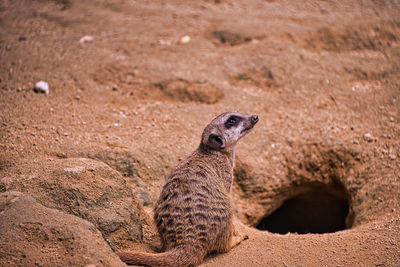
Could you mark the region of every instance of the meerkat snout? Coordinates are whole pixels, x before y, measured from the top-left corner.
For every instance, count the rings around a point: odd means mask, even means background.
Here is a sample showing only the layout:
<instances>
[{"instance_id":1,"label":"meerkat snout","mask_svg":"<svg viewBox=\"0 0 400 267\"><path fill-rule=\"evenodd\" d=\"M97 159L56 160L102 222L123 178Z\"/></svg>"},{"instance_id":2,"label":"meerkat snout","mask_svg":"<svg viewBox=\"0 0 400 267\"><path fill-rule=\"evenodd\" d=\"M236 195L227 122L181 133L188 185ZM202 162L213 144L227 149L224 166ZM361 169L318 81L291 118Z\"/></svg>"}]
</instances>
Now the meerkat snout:
<instances>
[{"instance_id":1,"label":"meerkat snout","mask_svg":"<svg viewBox=\"0 0 400 267\"><path fill-rule=\"evenodd\" d=\"M251 118L253 124L257 123L258 121L258 116L257 115L253 115Z\"/></svg>"}]
</instances>

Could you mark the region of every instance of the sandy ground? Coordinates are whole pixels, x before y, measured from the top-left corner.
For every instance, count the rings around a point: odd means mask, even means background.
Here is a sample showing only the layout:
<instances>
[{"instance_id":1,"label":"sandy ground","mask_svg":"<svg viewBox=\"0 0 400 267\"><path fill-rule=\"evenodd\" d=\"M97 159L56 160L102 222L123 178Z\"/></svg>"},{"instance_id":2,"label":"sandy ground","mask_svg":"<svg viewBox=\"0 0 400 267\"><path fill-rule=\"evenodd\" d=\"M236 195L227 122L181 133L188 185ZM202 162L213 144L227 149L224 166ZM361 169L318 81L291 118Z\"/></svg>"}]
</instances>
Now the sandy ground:
<instances>
[{"instance_id":1,"label":"sandy ground","mask_svg":"<svg viewBox=\"0 0 400 267\"><path fill-rule=\"evenodd\" d=\"M40 199L28 185L29 173L45 173L46 166L59 166L52 162L79 157L103 161L116 170L131 188L146 210L151 210L166 176L175 165L198 146L202 130L208 121L224 111L233 110L259 115L258 126L239 144L232 197L236 214L250 238L226 254L209 256L203 266L400 266L400 1L392 1L147 1L1 0L0 9L0 190L18 189ZM325 188L331 195L339 195L349 206L345 230L322 234L275 234L253 228L289 199L317 188ZM113 248L147 249L157 247L157 236L146 214L139 214L143 228L143 235L132 241L122 241ZM34 92L35 83L42 80L49 84L49 94Z\"/></svg>"}]
</instances>

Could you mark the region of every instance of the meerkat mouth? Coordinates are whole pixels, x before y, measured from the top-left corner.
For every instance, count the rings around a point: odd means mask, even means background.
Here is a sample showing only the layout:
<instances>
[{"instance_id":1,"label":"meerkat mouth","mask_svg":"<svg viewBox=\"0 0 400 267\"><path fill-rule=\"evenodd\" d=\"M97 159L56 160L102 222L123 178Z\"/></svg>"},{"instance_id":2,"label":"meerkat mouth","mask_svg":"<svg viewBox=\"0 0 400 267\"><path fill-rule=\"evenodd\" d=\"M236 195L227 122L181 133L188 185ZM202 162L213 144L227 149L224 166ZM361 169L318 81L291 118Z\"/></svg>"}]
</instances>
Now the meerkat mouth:
<instances>
[{"instance_id":1,"label":"meerkat mouth","mask_svg":"<svg viewBox=\"0 0 400 267\"><path fill-rule=\"evenodd\" d=\"M242 134L249 131L253 128L254 125L250 125L250 126L242 130L241 133Z\"/></svg>"}]
</instances>

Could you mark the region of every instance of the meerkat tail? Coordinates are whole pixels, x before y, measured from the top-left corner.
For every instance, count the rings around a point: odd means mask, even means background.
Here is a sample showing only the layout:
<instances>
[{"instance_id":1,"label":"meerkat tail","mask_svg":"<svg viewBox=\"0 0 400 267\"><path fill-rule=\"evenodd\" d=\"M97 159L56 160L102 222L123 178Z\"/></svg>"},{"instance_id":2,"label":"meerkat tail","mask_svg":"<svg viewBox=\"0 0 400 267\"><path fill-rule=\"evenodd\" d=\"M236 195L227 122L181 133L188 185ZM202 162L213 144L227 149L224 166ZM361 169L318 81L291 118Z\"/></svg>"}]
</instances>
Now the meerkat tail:
<instances>
[{"instance_id":1,"label":"meerkat tail","mask_svg":"<svg viewBox=\"0 0 400 267\"><path fill-rule=\"evenodd\" d=\"M149 253L141 252L125 251L121 251L116 253L124 263L132 265L135 264L139 264L143 265L165 267L171 267L175 266L178 267L189 266L191 263L196 265L200 263L206 254L206 252L203 253L197 250L197 253L193 253L193 251L188 251L188 247L184 248L174 248L171 250L161 253Z\"/></svg>"}]
</instances>

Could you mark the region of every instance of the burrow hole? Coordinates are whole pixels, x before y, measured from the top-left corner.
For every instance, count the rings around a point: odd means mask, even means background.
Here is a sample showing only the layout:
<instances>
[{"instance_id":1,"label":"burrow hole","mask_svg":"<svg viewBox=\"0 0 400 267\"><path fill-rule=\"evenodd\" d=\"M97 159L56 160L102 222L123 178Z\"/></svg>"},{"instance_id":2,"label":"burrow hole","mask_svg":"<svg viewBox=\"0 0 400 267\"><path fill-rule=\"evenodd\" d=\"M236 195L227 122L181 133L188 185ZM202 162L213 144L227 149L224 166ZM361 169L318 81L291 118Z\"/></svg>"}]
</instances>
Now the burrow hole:
<instances>
[{"instance_id":1,"label":"burrow hole","mask_svg":"<svg viewBox=\"0 0 400 267\"><path fill-rule=\"evenodd\" d=\"M271 214L263 218L256 226L257 229L281 234L292 233L304 234L311 233L321 234L324 233L330 233L344 230L350 227L348 222L346 226L346 220L349 216L349 207L348 194L343 186L329 186L320 184L309 185L301 190L301 192L285 200L282 205Z\"/></svg>"}]
</instances>

